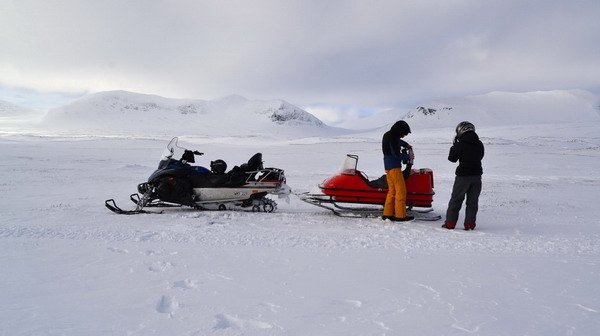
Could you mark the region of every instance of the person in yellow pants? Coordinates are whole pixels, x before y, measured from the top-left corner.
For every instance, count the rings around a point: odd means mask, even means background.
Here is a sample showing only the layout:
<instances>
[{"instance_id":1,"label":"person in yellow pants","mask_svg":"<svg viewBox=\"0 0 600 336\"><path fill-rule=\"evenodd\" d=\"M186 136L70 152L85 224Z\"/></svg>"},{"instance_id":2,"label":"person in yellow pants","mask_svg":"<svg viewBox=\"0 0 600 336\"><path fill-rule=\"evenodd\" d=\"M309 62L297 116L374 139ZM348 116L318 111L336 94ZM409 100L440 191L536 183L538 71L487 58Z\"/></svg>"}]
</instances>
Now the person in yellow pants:
<instances>
[{"instance_id":1,"label":"person in yellow pants","mask_svg":"<svg viewBox=\"0 0 600 336\"><path fill-rule=\"evenodd\" d=\"M392 220L406 217L406 190L405 183L401 168L395 168L390 170L386 170L386 175L388 186L388 192L385 203L383 215L384 219L390 219Z\"/></svg>"},{"instance_id":2,"label":"person in yellow pants","mask_svg":"<svg viewBox=\"0 0 600 336\"><path fill-rule=\"evenodd\" d=\"M395 123L388 132L383 135L382 144L382 148L384 159L384 164L388 186L388 193L386 197L382 219L394 221L409 221L415 218L411 216L407 216L406 209L406 188L402 170L402 163L405 163L412 159L407 153L403 153L402 148L410 149L410 145L401 139L411 133L410 126L402 120Z\"/></svg>"}]
</instances>

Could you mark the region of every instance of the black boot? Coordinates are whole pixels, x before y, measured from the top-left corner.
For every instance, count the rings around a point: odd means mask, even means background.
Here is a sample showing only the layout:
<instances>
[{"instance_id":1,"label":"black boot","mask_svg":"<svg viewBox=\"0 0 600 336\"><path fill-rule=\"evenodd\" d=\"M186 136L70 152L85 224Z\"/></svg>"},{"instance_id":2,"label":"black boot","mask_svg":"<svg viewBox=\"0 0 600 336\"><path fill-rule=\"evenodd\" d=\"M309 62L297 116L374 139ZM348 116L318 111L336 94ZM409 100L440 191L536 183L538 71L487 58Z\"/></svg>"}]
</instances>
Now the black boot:
<instances>
[{"instance_id":1,"label":"black boot","mask_svg":"<svg viewBox=\"0 0 600 336\"><path fill-rule=\"evenodd\" d=\"M406 216L403 218L393 217L389 217L390 220L398 222L405 222L414 220L414 217L412 216Z\"/></svg>"}]
</instances>

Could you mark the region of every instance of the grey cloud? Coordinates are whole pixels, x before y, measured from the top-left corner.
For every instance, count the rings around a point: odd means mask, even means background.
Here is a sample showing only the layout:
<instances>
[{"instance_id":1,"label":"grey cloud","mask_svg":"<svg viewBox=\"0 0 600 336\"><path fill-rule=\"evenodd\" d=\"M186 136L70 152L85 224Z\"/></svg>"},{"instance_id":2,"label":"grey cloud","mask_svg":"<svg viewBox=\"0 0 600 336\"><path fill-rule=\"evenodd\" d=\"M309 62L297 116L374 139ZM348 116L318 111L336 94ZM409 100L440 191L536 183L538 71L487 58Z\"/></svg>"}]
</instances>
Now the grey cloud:
<instances>
[{"instance_id":1,"label":"grey cloud","mask_svg":"<svg viewBox=\"0 0 600 336\"><path fill-rule=\"evenodd\" d=\"M5 2L0 11L0 75L0 85L16 85L42 90L95 91L121 89L171 96L209 99L235 93L258 99L282 98L298 104L331 104L365 106L397 106L424 99L481 93L495 90L522 91L548 89L597 88L600 75L600 1L235 1L24 1Z\"/></svg>"}]
</instances>

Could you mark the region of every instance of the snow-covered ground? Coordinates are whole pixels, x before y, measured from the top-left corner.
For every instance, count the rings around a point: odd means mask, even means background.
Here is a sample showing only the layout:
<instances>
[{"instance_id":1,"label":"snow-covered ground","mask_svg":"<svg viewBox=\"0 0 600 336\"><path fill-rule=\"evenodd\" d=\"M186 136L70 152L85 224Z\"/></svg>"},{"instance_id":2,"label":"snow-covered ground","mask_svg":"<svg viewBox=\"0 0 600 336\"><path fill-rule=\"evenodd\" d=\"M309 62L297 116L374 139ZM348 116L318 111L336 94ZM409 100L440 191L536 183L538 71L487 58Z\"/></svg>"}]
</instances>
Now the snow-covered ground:
<instances>
[{"instance_id":1,"label":"snow-covered ground","mask_svg":"<svg viewBox=\"0 0 600 336\"><path fill-rule=\"evenodd\" d=\"M0 335L495 335L596 335L600 329L600 210L600 122L491 127L477 129L486 147L483 190L476 231L442 230L440 222L391 223L375 219L343 219L291 197L289 204L279 200L277 213L204 212L168 208L162 215L117 216L102 205L110 197L128 207L128 195L153 172L168 138L106 137L55 137L2 133L0 140L0 193L2 200L0 215ZM242 137L181 137L186 144L205 153L199 165L221 157L232 166L246 161L254 152L262 152L265 165L284 169L290 186L297 192L306 191L336 171L347 152L360 155L359 167L373 178L382 174L379 135L375 132L361 135L280 140ZM416 168L433 168L435 176L435 211L444 215L456 167L445 159L452 139L452 128L414 129L407 139L416 149Z\"/></svg>"}]
</instances>

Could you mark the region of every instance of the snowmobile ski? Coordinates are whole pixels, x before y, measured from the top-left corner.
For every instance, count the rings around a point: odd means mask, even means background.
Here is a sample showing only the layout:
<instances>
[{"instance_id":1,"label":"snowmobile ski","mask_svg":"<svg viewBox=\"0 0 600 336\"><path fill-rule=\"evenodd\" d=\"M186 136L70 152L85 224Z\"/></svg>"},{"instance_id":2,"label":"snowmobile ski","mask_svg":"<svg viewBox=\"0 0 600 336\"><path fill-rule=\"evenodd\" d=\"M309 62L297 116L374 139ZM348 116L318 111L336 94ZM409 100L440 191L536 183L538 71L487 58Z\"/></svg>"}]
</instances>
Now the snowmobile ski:
<instances>
[{"instance_id":1,"label":"snowmobile ski","mask_svg":"<svg viewBox=\"0 0 600 336\"><path fill-rule=\"evenodd\" d=\"M154 200L154 201L143 206L146 207L182 207L182 205L163 202L161 201ZM139 194L135 193L130 195L130 199L133 203L137 205L140 204L141 200Z\"/></svg>"},{"instance_id":2,"label":"snowmobile ski","mask_svg":"<svg viewBox=\"0 0 600 336\"><path fill-rule=\"evenodd\" d=\"M321 194L315 194L305 193L300 195L300 199L305 202L331 211L336 216L348 218L380 218L383 211L382 207L366 207L343 206L341 205L329 196ZM414 221L436 221L441 219L441 215L432 214L433 209L417 210L408 208L407 211L407 215L414 217Z\"/></svg>"},{"instance_id":3,"label":"snowmobile ski","mask_svg":"<svg viewBox=\"0 0 600 336\"><path fill-rule=\"evenodd\" d=\"M110 210L115 213L125 215L147 214L159 214L163 212L161 211L159 212L149 211L139 208L140 209L137 208L133 210L124 210L117 206L115 201L113 200L115 199L109 199L105 201L105 206Z\"/></svg>"}]
</instances>

